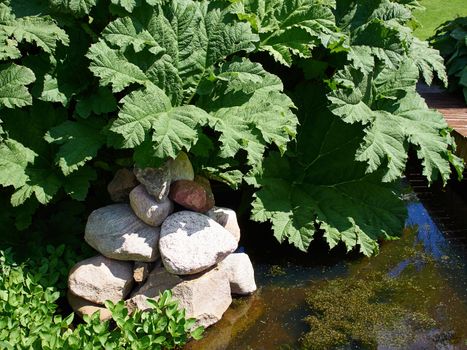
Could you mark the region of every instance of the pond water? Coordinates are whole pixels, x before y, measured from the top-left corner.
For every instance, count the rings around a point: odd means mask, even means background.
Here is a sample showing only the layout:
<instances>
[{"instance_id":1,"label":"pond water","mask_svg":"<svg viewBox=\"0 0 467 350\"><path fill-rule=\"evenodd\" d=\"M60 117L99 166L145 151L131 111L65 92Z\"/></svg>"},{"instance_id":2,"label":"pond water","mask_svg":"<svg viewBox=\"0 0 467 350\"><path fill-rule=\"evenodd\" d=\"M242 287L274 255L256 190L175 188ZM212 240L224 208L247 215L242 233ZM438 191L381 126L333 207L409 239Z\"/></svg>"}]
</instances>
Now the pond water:
<instances>
[{"instance_id":1,"label":"pond water","mask_svg":"<svg viewBox=\"0 0 467 350\"><path fill-rule=\"evenodd\" d=\"M328 255L324 245L312 248L311 252L297 259L283 258L279 251L247 246L253 252L260 252L253 257L259 291L252 296L236 299L221 321L207 330L203 340L191 343L185 348L191 350L252 349L259 350L316 348L320 349L467 349L467 275L466 258L463 252L444 236L421 203L412 200L408 205L409 217L401 240L383 243L379 255L370 259L355 255L348 256L339 251ZM329 262L329 256L338 256Z\"/></svg>"}]
</instances>

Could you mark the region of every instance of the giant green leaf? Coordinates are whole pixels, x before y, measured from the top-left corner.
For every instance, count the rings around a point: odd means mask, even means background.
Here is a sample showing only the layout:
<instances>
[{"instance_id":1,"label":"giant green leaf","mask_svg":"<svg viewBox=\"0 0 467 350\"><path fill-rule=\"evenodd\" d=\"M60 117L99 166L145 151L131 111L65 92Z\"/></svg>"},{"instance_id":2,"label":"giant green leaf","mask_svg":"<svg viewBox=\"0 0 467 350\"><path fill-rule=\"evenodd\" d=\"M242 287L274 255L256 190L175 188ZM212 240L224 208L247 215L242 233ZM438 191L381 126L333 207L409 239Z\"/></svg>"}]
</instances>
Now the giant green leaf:
<instances>
[{"instance_id":1,"label":"giant green leaf","mask_svg":"<svg viewBox=\"0 0 467 350\"><path fill-rule=\"evenodd\" d=\"M32 97L28 90L27 85L31 84L35 79L34 73L28 68L14 64L0 65L0 107L4 106L8 108L20 107L32 104Z\"/></svg>"},{"instance_id":2,"label":"giant green leaf","mask_svg":"<svg viewBox=\"0 0 467 350\"><path fill-rule=\"evenodd\" d=\"M344 121L350 123L359 122L366 126L364 139L356 155L357 160L367 162L368 166L367 171L371 173L383 167L387 168L383 181L392 181L402 176L406 163L409 143L416 147L418 156L422 162L424 168L423 172L427 177L430 183L434 181L440 176L445 183L451 174L450 163L456 166L461 173L460 162L452 154L452 150L455 146L450 138L446 123L441 114L429 110L424 101L415 91L415 86L418 76L418 70L413 62L408 61L397 69L388 68L380 65L375 68L371 75L367 75L353 68L347 67L341 72L337 74L336 79L342 84L341 88L331 93L328 98L332 102L331 110Z\"/></svg>"},{"instance_id":3,"label":"giant green leaf","mask_svg":"<svg viewBox=\"0 0 467 350\"><path fill-rule=\"evenodd\" d=\"M153 155L161 159L169 157L175 158L182 149L189 150L198 139L199 127L207 122L208 114L203 110L194 106L172 106L170 100L161 89L155 86L149 86L147 89L133 92L122 100L123 106L118 117L113 123L110 130L123 136L124 140L121 146L125 148L134 148L141 145L149 136L153 141Z\"/></svg>"},{"instance_id":4,"label":"giant green leaf","mask_svg":"<svg viewBox=\"0 0 467 350\"><path fill-rule=\"evenodd\" d=\"M92 45L87 56L92 62L89 69L98 77L101 79L101 85L112 85L113 92L119 92L131 84L136 83L141 84L145 84L148 80L143 71L135 65L127 61L122 53L109 47L102 40Z\"/></svg>"},{"instance_id":5,"label":"giant green leaf","mask_svg":"<svg viewBox=\"0 0 467 350\"><path fill-rule=\"evenodd\" d=\"M278 77L267 72L258 64L245 59L236 59L223 65L211 80L210 90L206 85L206 94L199 102L201 106L210 112L209 125L215 130L221 133L220 140L222 145L220 155L225 158L233 157L241 150L246 150L249 164L253 165L261 162L267 145L274 144L284 153L288 142L295 137L297 120L292 111L293 103L288 96L283 93L283 85Z\"/></svg>"},{"instance_id":6,"label":"giant green leaf","mask_svg":"<svg viewBox=\"0 0 467 350\"><path fill-rule=\"evenodd\" d=\"M260 49L269 53L278 61L288 66L292 65L292 56L311 57L311 49L319 43L327 46L340 40L340 36L337 32L331 7L322 1L310 0L295 0L287 1L275 0L271 1L261 0L244 0L236 3L233 10L241 19L248 20L260 35Z\"/></svg>"},{"instance_id":7,"label":"giant green leaf","mask_svg":"<svg viewBox=\"0 0 467 350\"><path fill-rule=\"evenodd\" d=\"M103 124L96 121L81 121L77 122L67 121L52 128L46 135L46 140L51 143L61 144L61 146L56 156L57 162L66 177L81 167L88 161L92 159L96 156L98 151L105 143L105 139L101 132Z\"/></svg>"},{"instance_id":8,"label":"giant green leaf","mask_svg":"<svg viewBox=\"0 0 467 350\"><path fill-rule=\"evenodd\" d=\"M139 67L136 79L124 78L129 81L122 84L122 88L133 82L140 82L146 78L170 95L172 101L179 103L183 100L188 102L194 97L197 87L204 75L208 74L213 66L227 57L241 51L252 51L257 37L252 33L249 24L236 21L231 14L227 3L220 1L185 1L177 0L159 5L138 7L130 17L120 18L110 23L103 31L104 42L93 45L88 56L92 61L91 70L102 79L103 84L108 84L113 80L120 80L120 75L108 75L109 69L123 68L120 73L130 70L131 76L135 77L136 69L133 65Z\"/></svg>"},{"instance_id":9,"label":"giant green leaf","mask_svg":"<svg viewBox=\"0 0 467 350\"><path fill-rule=\"evenodd\" d=\"M438 51L430 47L428 43L420 40L414 37L410 50L410 55L419 69L426 83L429 85L432 83L435 72L446 87L448 83L446 72L443 60Z\"/></svg>"},{"instance_id":10,"label":"giant green leaf","mask_svg":"<svg viewBox=\"0 0 467 350\"><path fill-rule=\"evenodd\" d=\"M275 237L281 242L287 241L302 250L306 250L317 233L322 233L331 248L343 241L348 250L357 246L364 255L372 255L378 251L378 240L399 236L402 232L406 211L403 203L397 196L397 184L381 183L381 173L366 174L364 164L355 161L354 156L362 136L361 127L348 125L328 112L315 93L308 98L306 93L300 93L298 102L301 115L301 126L296 151L283 157L276 153L271 154L265 161L256 176L256 182L261 188L254 196L252 219L263 222L271 221ZM303 86L304 91L310 90L311 86Z\"/></svg>"},{"instance_id":11,"label":"giant green leaf","mask_svg":"<svg viewBox=\"0 0 467 350\"><path fill-rule=\"evenodd\" d=\"M68 37L64 30L57 26L54 21L46 17L35 17L33 16L16 19L12 16L0 18L0 33L4 36L14 38L18 44L23 41L28 43L32 43L36 45L44 51L48 53L53 53L57 47L57 43L61 42L66 45L68 44Z\"/></svg>"},{"instance_id":12,"label":"giant green leaf","mask_svg":"<svg viewBox=\"0 0 467 350\"><path fill-rule=\"evenodd\" d=\"M29 164L34 162L34 160L37 155L31 150L20 143L12 139L6 139L0 143L0 184L3 186L11 186L18 188L24 185L28 178L26 174L26 169Z\"/></svg>"},{"instance_id":13,"label":"giant green leaf","mask_svg":"<svg viewBox=\"0 0 467 350\"><path fill-rule=\"evenodd\" d=\"M112 3L120 6L124 8L126 11L131 12L132 12L136 5L136 0L111 0Z\"/></svg>"},{"instance_id":14,"label":"giant green leaf","mask_svg":"<svg viewBox=\"0 0 467 350\"><path fill-rule=\"evenodd\" d=\"M50 170L51 169L43 164L43 166L28 167L26 171L28 179L24 185L15 191L11 198L11 202L13 206L18 206L22 204L32 196L34 195L37 200L42 204L46 204L49 203L59 190L62 184L61 179L58 174Z\"/></svg>"},{"instance_id":15,"label":"giant green leaf","mask_svg":"<svg viewBox=\"0 0 467 350\"><path fill-rule=\"evenodd\" d=\"M54 7L62 11L71 13L77 17L81 17L85 15L90 13L91 9L96 5L96 0L49 0L50 4Z\"/></svg>"}]
</instances>

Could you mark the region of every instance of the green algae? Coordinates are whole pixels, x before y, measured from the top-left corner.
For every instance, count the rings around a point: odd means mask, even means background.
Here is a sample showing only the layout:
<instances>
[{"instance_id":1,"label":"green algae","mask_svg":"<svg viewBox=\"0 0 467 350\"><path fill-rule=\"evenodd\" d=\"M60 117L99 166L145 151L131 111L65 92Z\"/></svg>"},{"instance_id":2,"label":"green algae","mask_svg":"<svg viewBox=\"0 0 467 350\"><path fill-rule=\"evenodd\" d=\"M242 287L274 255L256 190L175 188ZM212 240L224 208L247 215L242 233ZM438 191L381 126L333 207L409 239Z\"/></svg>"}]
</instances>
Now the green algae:
<instances>
[{"instance_id":1,"label":"green algae","mask_svg":"<svg viewBox=\"0 0 467 350\"><path fill-rule=\"evenodd\" d=\"M270 267L268 274L269 275L273 277L282 276L286 274L286 272L285 268L279 265L274 265Z\"/></svg>"},{"instance_id":2,"label":"green algae","mask_svg":"<svg viewBox=\"0 0 467 350\"><path fill-rule=\"evenodd\" d=\"M326 282L316 291L308 293L306 301L313 313L305 319L311 329L303 338L303 347L307 349L329 349L334 347L353 343L365 348L375 349L378 344L379 333L385 330L396 330L402 324L410 323L409 327L417 329L430 329L436 325L435 321L427 315L413 310L409 310L395 302L394 296L410 288L414 294L422 292L416 286L401 280L388 277L381 273L371 273L362 278L341 278Z\"/></svg>"},{"instance_id":3,"label":"green algae","mask_svg":"<svg viewBox=\"0 0 467 350\"><path fill-rule=\"evenodd\" d=\"M456 292L452 290L440 271L439 263L430 256L424 253L421 246L414 245L416 229L405 230L402 240L386 245L379 256L369 259L363 259L350 265L348 276L313 283L307 294L306 301L311 314L305 318L310 330L302 336L301 342L303 349L328 349L346 347L355 347L363 349L376 349L381 342L392 348L406 349L422 334L427 334L435 329L436 342L459 342L454 336L463 332L451 332L459 326L461 318L467 316L465 305L458 298ZM443 327L435 316L441 309L445 315L460 314L460 319L442 319L443 323L450 332L443 332ZM391 275L395 262L402 262L402 268ZM450 305L462 306L454 311L450 309Z\"/></svg>"}]
</instances>

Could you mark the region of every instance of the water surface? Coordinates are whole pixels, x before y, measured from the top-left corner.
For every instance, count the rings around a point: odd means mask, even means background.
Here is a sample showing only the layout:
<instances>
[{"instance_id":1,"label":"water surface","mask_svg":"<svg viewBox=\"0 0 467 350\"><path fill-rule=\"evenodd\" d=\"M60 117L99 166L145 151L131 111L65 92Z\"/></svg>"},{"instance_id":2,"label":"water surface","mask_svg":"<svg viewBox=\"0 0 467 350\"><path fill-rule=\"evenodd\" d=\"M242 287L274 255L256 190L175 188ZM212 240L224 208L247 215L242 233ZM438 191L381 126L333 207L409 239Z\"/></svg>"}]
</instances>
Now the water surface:
<instances>
[{"instance_id":1,"label":"water surface","mask_svg":"<svg viewBox=\"0 0 467 350\"><path fill-rule=\"evenodd\" d=\"M187 345L190 350L253 349L257 350L290 349L302 349L306 343L310 348L363 349L467 349L467 270L464 256L443 234L420 202L408 202L409 217L401 240L383 243L379 256L370 258L350 256L330 263L320 255L311 264L291 263L277 256L277 265L267 250L268 259L262 259L261 255L254 257L255 272L259 291L252 296L236 299L219 323L208 329L204 340ZM304 319L311 315L318 318L315 329ZM329 345L344 333L345 342ZM308 341L303 341L309 331ZM307 304L307 296L313 301ZM313 261L313 254L307 257Z\"/></svg>"}]
</instances>

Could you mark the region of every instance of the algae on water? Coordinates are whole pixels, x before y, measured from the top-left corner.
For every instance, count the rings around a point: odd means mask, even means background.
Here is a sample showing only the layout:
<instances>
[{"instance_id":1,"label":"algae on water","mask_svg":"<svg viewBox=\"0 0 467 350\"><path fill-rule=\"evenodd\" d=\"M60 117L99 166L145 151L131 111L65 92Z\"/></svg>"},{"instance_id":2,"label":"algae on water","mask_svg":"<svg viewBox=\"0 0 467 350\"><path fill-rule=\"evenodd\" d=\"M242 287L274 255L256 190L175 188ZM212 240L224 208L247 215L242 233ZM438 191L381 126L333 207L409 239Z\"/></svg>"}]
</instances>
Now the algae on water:
<instances>
[{"instance_id":1,"label":"algae on water","mask_svg":"<svg viewBox=\"0 0 467 350\"><path fill-rule=\"evenodd\" d=\"M388 277L380 273L372 273L363 278L341 278L326 282L319 289L308 295L307 302L313 313L305 319L311 329L303 338L303 344L306 349L328 349L338 346L353 344L372 349L377 347L378 340L385 332L402 327L409 327L417 329L428 329L435 326L434 320L422 313L408 310L393 302L393 296L409 287L405 281ZM411 286L415 294L419 292L415 286ZM396 342L404 340L393 339Z\"/></svg>"},{"instance_id":2,"label":"algae on water","mask_svg":"<svg viewBox=\"0 0 467 350\"><path fill-rule=\"evenodd\" d=\"M314 283L311 287L306 298L310 313L305 320L311 330L302 336L301 342L304 349L324 349L343 348L376 349L380 343L390 348L405 349L416 343L433 344L429 337L436 338L435 342L450 343L455 333L440 326L433 315L441 310L446 314L450 314L448 303L456 298L455 293L447 288L447 284L440 272L438 262L423 252L423 248L415 244L415 230L407 230L400 241L388 244L379 256L352 264L348 276Z\"/></svg>"}]
</instances>

